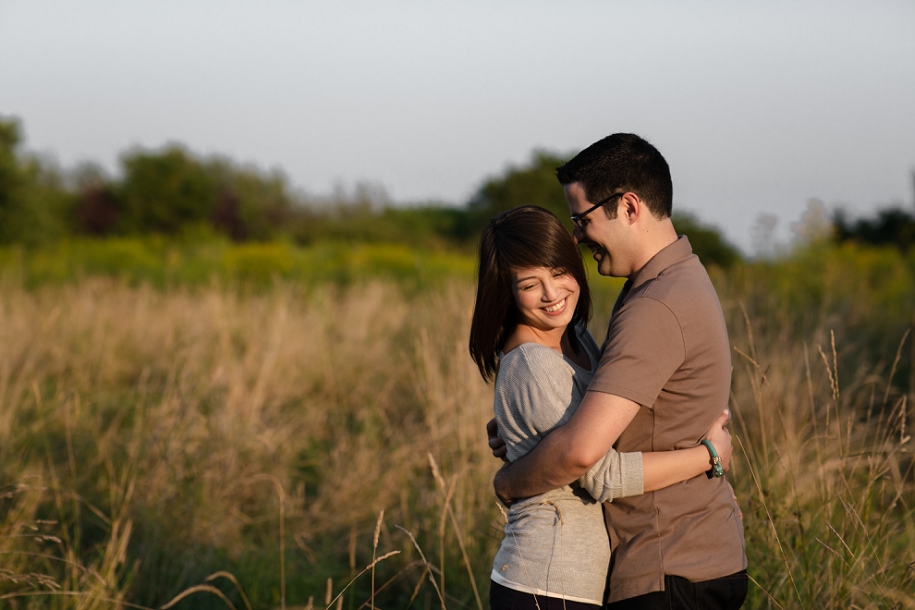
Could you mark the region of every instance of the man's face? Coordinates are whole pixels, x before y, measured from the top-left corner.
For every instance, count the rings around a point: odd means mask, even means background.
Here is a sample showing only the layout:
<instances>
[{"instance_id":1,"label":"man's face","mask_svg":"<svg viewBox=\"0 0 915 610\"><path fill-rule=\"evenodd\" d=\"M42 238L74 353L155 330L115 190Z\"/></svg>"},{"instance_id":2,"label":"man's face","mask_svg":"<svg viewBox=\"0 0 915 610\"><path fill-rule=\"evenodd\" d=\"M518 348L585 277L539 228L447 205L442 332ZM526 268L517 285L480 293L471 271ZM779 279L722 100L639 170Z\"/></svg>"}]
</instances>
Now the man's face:
<instances>
[{"instance_id":1,"label":"man's face","mask_svg":"<svg viewBox=\"0 0 915 610\"><path fill-rule=\"evenodd\" d=\"M573 237L577 243L586 245L590 249L597 264L598 273L602 275L626 278L629 274L625 247L628 235L624 232L618 209L616 218L608 218L606 211L602 207L592 211L573 228ZM576 182L563 187L571 215L579 215L593 207L594 203L588 200L580 183ZM614 199L605 206L620 206L620 199Z\"/></svg>"}]
</instances>

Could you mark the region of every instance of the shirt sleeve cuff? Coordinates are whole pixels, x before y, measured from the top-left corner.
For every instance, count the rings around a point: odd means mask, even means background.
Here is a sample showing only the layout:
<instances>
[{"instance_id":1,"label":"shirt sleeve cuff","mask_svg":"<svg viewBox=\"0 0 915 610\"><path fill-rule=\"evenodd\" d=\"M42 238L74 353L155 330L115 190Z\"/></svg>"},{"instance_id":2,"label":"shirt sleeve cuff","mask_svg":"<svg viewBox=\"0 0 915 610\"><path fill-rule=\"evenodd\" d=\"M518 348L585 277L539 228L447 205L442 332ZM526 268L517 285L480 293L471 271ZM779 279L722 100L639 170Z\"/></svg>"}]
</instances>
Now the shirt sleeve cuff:
<instances>
[{"instance_id":1,"label":"shirt sleeve cuff","mask_svg":"<svg viewBox=\"0 0 915 610\"><path fill-rule=\"evenodd\" d=\"M578 481L581 487L587 491L597 502L609 502L616 498L638 495L643 493L642 453L619 453L612 449L606 454L584 475Z\"/></svg>"}]
</instances>

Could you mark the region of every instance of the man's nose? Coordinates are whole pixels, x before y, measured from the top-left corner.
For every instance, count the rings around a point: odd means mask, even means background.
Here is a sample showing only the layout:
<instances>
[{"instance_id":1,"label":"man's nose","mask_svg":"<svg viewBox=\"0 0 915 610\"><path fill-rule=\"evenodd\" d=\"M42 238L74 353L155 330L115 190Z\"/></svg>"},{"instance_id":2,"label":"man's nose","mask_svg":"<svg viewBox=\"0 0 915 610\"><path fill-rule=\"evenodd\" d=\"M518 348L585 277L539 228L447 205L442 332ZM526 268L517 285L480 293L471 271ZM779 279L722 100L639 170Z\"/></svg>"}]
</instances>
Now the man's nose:
<instances>
[{"instance_id":1,"label":"man's nose","mask_svg":"<svg viewBox=\"0 0 915 610\"><path fill-rule=\"evenodd\" d=\"M584 236L581 227L575 223L573 226L572 238L576 245L579 245L582 241Z\"/></svg>"}]
</instances>

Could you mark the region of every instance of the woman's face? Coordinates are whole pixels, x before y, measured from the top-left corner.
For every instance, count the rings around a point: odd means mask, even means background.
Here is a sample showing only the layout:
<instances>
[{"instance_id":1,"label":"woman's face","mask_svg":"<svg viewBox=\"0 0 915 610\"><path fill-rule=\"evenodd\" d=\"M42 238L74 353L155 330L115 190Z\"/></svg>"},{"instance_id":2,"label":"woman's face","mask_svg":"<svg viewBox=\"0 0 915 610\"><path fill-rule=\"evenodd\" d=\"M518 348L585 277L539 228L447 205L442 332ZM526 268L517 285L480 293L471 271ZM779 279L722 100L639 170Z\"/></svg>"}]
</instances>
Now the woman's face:
<instances>
[{"instance_id":1,"label":"woman's face","mask_svg":"<svg viewBox=\"0 0 915 610\"><path fill-rule=\"evenodd\" d=\"M579 284L571 274L544 267L515 269L512 276L512 293L523 322L528 325L537 329L547 331L567 327L571 321L578 303L580 292Z\"/></svg>"}]
</instances>

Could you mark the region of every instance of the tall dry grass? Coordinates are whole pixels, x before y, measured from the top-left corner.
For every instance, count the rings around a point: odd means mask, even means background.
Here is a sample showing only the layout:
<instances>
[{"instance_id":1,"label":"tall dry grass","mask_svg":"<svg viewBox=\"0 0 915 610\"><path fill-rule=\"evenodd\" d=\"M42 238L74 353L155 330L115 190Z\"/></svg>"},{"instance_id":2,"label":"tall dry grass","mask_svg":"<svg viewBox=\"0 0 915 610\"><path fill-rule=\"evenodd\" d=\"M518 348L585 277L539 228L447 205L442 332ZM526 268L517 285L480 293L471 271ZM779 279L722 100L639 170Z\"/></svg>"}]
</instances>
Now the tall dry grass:
<instances>
[{"instance_id":1,"label":"tall dry grass","mask_svg":"<svg viewBox=\"0 0 915 610\"><path fill-rule=\"evenodd\" d=\"M232 568L248 596L260 603L307 599L371 562L371 529L379 510L388 510L380 543L392 548L409 539L394 524L412 533L432 556L440 588L468 586L467 570L444 576L443 563L464 563L455 531L474 570L492 550L487 531L494 508L487 481L495 466L481 437L491 401L464 349L469 305L465 286L446 286L442 291L406 298L395 284L371 282L345 290L327 286L308 290L286 284L258 294L219 288L164 292L103 281L87 281L76 286L46 287L31 292L7 285L0 300L0 453L6 508L1 539L6 568L0 575L5 601L25 608L30 594L42 592L45 606L73 607L67 592L78 591L85 608L99 607L93 599L122 599L156 607L219 569ZM396 579L383 593L395 599L426 580L410 543L400 557L378 565L379 579ZM368 597L360 580L350 593ZM200 594L188 608L207 603Z\"/></svg>"},{"instance_id":2,"label":"tall dry grass","mask_svg":"<svg viewBox=\"0 0 915 610\"><path fill-rule=\"evenodd\" d=\"M891 381L915 373L899 369L911 350L910 328L898 335L896 349L876 359L867 343L874 339L849 335L842 321L825 315L809 327L778 322L793 319L786 307L773 307L765 320L751 317L743 303L731 303L729 326L735 358L731 401L738 457L730 478L734 479L744 514L752 585L748 606L756 608L915 608L915 468L911 451L912 391L904 392ZM836 339L838 333L844 334L843 344Z\"/></svg>"},{"instance_id":3,"label":"tall dry grass","mask_svg":"<svg viewBox=\"0 0 915 610\"><path fill-rule=\"evenodd\" d=\"M225 607L484 608L491 560L502 532L491 487L491 477L499 464L488 454L483 427L491 412L491 391L481 380L465 350L473 286L466 279L443 283L436 290L406 291L394 281L364 281L347 286L277 283L269 291L222 285L162 290L93 279L27 290L10 280L0 290L0 602L12 608ZM752 581L748 608L913 608L915 527L912 514L915 486L910 448L912 398L892 383L910 363L910 338L899 335L893 350L877 359L851 336L838 336L843 320L825 314L798 325L792 312L748 298L745 288L718 277L734 348L733 406L736 458L730 475L744 512ZM613 298L603 294L594 329L598 332Z\"/></svg>"}]
</instances>

